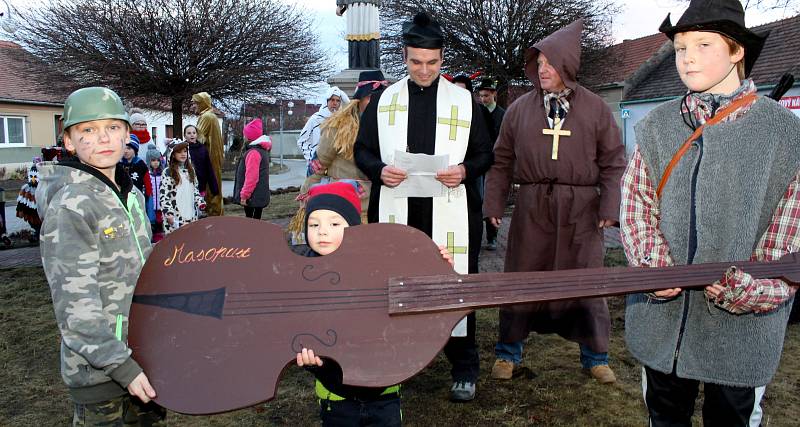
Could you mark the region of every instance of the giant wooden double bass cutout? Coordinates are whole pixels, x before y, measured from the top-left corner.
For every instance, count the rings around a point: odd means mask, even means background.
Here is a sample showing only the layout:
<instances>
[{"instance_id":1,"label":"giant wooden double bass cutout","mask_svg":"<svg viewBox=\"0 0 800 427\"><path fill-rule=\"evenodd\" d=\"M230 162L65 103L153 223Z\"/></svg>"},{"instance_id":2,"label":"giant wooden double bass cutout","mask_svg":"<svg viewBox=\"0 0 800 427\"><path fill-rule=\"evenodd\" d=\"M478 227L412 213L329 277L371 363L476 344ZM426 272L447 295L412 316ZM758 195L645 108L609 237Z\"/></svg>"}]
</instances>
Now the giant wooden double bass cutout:
<instances>
[{"instance_id":1,"label":"giant wooden double bass cutout","mask_svg":"<svg viewBox=\"0 0 800 427\"><path fill-rule=\"evenodd\" d=\"M340 363L346 384L362 386L386 386L402 382L429 364L446 343L454 326L469 311L465 310L421 316L389 317L387 278L417 272L424 274L452 274L452 268L443 260L436 245L423 233L402 225L374 224L348 228L339 251L323 257L304 257L290 252L280 226L238 217L215 217L192 223L177 230L153 248L138 282L130 315L129 342L135 360L141 365L158 394L157 402L174 411L192 414L216 413L250 406L273 398L282 370L294 362L296 353L305 346Z\"/></svg>"},{"instance_id":2,"label":"giant wooden double bass cutout","mask_svg":"<svg viewBox=\"0 0 800 427\"><path fill-rule=\"evenodd\" d=\"M703 287L718 279L731 263L721 263L659 268L603 268L537 272L458 275L443 261L435 244L422 232L399 224L370 224L346 229L341 248L329 256L309 258L293 254L285 243L282 228L268 223L235 217L212 217L182 227L155 246L138 281L130 316L129 343L135 360L142 366L158 394L156 402L172 410L190 414L209 414L247 407L273 398L283 370L294 362L296 353L305 346L341 365L345 385L384 387L405 381L428 365L448 341L452 328L470 309L527 302L616 295L678 287ZM800 257L793 253L774 263L736 262L737 266L756 277L779 277L796 284L800 275Z\"/></svg>"}]
</instances>

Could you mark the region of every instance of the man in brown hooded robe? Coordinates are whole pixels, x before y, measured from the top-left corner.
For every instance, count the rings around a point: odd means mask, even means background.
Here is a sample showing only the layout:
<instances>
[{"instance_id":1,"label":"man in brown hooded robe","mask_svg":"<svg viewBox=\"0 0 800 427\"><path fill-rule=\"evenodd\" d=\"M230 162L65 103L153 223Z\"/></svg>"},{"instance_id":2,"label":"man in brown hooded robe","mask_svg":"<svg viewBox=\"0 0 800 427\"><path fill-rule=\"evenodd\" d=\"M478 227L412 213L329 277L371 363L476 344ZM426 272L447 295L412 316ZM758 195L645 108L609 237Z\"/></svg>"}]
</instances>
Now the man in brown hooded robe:
<instances>
[{"instance_id":1,"label":"man in brown hooded robe","mask_svg":"<svg viewBox=\"0 0 800 427\"><path fill-rule=\"evenodd\" d=\"M603 265L603 228L618 223L620 199L620 179L625 167L624 149L619 130L606 103L599 97L577 83L575 77L580 65L580 39L584 22L579 20L552 34L527 51L526 74L535 86L534 90L519 98L507 111L494 149L495 162L487 175L483 215L499 226L512 182L521 186L510 225L505 266L506 272L537 271L599 267ZM602 383L615 382L615 375L608 366L608 346L610 330L610 318L605 298L594 298L559 302L518 305L500 309L500 331L492 377L498 379L510 379L515 366L521 362L523 342L530 332L553 333L580 344L582 366Z\"/></svg>"},{"instance_id":2,"label":"man in brown hooded robe","mask_svg":"<svg viewBox=\"0 0 800 427\"><path fill-rule=\"evenodd\" d=\"M192 100L195 105L196 112L200 114L197 125L198 135L198 139L207 146L212 166L217 182L217 188L222 188L221 179L221 172L224 148L222 135L218 119L213 109L210 95L205 92L200 92L192 96ZM208 216L223 216L223 201L221 192L215 195L207 188L199 191L205 191L205 198L207 206L207 211Z\"/></svg>"}]
</instances>

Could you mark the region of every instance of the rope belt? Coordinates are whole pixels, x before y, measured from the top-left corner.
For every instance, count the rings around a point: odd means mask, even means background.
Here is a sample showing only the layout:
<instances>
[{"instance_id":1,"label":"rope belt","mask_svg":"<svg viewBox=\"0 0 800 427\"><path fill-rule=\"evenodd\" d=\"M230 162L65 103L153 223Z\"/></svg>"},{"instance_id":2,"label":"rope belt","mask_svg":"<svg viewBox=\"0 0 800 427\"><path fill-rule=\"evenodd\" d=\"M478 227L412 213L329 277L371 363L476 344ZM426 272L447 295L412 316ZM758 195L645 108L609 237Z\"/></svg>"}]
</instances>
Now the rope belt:
<instances>
[{"instance_id":1,"label":"rope belt","mask_svg":"<svg viewBox=\"0 0 800 427\"><path fill-rule=\"evenodd\" d=\"M519 183L520 186L527 185L547 185L548 187L546 195L552 195L553 190L555 185L567 186L578 187L597 187L597 184L577 184L558 182L558 178L544 178L538 181L529 183Z\"/></svg>"}]
</instances>

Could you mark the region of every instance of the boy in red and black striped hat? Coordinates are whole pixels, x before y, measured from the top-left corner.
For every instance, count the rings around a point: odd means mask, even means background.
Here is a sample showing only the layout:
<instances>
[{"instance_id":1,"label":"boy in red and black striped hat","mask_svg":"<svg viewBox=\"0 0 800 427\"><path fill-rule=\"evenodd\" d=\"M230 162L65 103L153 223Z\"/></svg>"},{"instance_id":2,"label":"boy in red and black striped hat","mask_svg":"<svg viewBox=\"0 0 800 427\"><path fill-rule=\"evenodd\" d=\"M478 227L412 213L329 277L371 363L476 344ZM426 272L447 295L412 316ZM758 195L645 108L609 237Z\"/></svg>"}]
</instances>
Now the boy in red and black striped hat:
<instances>
[{"instance_id":1,"label":"boy in red and black striped hat","mask_svg":"<svg viewBox=\"0 0 800 427\"><path fill-rule=\"evenodd\" d=\"M319 358L312 349L303 348L297 355L297 365L306 368L316 376L315 390L320 402L321 410L320 414L323 425L364 425L401 426L400 384L384 388L357 387L343 384L341 368L332 360ZM328 255L336 251L343 241L345 228L361 224L361 203L355 182L339 181L333 183L314 186L309 189L306 204L305 234L309 248L305 255L311 257ZM446 248L440 245L440 251L444 259L452 265L452 259Z\"/></svg>"}]
</instances>

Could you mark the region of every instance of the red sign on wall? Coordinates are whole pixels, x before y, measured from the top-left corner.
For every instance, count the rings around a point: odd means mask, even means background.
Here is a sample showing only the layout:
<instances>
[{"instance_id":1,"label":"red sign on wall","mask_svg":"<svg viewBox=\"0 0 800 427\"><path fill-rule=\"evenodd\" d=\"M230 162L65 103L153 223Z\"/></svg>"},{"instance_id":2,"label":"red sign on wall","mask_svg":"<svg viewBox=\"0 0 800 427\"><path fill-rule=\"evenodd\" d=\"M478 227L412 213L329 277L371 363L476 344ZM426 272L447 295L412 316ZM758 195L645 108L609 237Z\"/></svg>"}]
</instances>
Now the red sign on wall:
<instances>
[{"instance_id":1,"label":"red sign on wall","mask_svg":"<svg viewBox=\"0 0 800 427\"><path fill-rule=\"evenodd\" d=\"M788 97L784 97L780 100L780 104L789 109L795 109L800 110L800 96L792 96Z\"/></svg>"}]
</instances>

